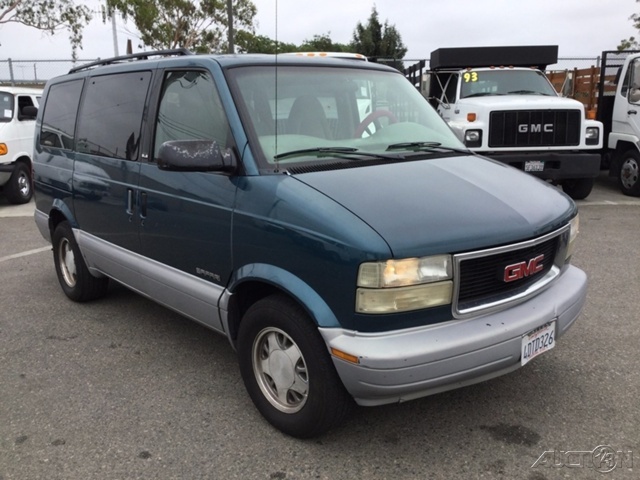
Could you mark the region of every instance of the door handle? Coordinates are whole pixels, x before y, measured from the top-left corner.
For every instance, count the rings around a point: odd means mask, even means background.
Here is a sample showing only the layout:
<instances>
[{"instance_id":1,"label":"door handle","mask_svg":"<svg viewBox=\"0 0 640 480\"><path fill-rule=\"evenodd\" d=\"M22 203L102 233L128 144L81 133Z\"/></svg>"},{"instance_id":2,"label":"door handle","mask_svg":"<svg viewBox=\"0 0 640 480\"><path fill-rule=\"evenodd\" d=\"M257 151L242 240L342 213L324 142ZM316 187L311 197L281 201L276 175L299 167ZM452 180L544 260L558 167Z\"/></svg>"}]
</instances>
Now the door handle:
<instances>
[{"instance_id":1,"label":"door handle","mask_svg":"<svg viewBox=\"0 0 640 480\"><path fill-rule=\"evenodd\" d=\"M637 114L637 111L635 110L630 110L626 113L629 115L633 115Z\"/></svg>"},{"instance_id":2,"label":"door handle","mask_svg":"<svg viewBox=\"0 0 640 480\"><path fill-rule=\"evenodd\" d=\"M134 194L133 190L131 188L127 189L127 202L126 213L130 216L134 215L135 211L134 198Z\"/></svg>"},{"instance_id":3,"label":"door handle","mask_svg":"<svg viewBox=\"0 0 640 480\"><path fill-rule=\"evenodd\" d=\"M146 192L141 192L140 195L140 216L143 222L147 215L147 196Z\"/></svg>"}]
</instances>

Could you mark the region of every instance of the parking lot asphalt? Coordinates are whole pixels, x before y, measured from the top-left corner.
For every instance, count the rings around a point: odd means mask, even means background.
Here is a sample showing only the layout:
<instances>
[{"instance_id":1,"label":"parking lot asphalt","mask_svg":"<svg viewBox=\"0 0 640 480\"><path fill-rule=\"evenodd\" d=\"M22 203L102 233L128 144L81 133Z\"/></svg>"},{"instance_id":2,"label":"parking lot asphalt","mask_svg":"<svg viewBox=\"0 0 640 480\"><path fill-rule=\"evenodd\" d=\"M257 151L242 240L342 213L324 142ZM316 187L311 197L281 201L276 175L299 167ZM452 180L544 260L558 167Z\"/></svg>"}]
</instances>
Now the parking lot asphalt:
<instances>
[{"instance_id":1,"label":"parking lot asphalt","mask_svg":"<svg viewBox=\"0 0 640 480\"><path fill-rule=\"evenodd\" d=\"M614 181L602 175L592 195L579 203L581 232L573 263L588 272L589 294L583 314L556 347L515 372L492 381L397 405L357 409L345 425L315 440L299 441L274 430L256 411L244 389L234 353L227 340L115 284L105 299L85 304L72 303L64 296L56 279L50 248L38 232L32 219L33 205L11 206L0 200L0 270L3 274L0 307L0 480L77 479L510 479L540 480L562 478L640 479L640 354L640 199L620 195Z\"/></svg>"}]
</instances>

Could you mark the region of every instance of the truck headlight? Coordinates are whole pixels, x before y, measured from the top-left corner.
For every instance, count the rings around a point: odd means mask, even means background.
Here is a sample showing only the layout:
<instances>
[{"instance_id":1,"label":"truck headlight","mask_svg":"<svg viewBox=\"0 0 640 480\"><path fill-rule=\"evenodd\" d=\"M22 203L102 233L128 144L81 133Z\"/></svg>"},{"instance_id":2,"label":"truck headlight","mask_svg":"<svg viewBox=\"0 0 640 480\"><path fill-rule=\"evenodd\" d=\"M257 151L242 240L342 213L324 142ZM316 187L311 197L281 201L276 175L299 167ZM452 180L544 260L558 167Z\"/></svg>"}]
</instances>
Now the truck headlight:
<instances>
[{"instance_id":1,"label":"truck headlight","mask_svg":"<svg viewBox=\"0 0 640 480\"><path fill-rule=\"evenodd\" d=\"M427 257L364 263L360 265L357 278L356 309L357 313L384 314L408 311L432 307L451 303L453 287L452 276L452 264L450 255L440 255Z\"/></svg>"},{"instance_id":2,"label":"truck headlight","mask_svg":"<svg viewBox=\"0 0 640 480\"><path fill-rule=\"evenodd\" d=\"M476 147L480 147L482 144L482 130L466 130L464 136L464 142L465 146L471 148Z\"/></svg>"},{"instance_id":3,"label":"truck headlight","mask_svg":"<svg viewBox=\"0 0 640 480\"><path fill-rule=\"evenodd\" d=\"M586 144L589 145L597 145L599 142L600 129L597 127L587 127L585 136Z\"/></svg>"},{"instance_id":4,"label":"truck headlight","mask_svg":"<svg viewBox=\"0 0 640 480\"><path fill-rule=\"evenodd\" d=\"M579 213L570 222L570 230L569 237L565 262L568 262L575 249L575 245L577 236L579 232Z\"/></svg>"}]
</instances>

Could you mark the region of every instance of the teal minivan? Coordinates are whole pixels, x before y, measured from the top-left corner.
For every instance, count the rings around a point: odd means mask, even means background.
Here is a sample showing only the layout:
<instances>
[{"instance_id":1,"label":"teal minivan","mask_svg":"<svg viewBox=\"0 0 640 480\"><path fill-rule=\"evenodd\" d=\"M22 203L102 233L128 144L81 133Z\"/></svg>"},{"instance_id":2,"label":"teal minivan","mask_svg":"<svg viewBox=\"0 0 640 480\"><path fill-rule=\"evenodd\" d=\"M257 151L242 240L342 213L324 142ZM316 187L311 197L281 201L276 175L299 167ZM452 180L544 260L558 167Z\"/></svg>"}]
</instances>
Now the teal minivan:
<instances>
[{"instance_id":1,"label":"teal minivan","mask_svg":"<svg viewBox=\"0 0 640 480\"><path fill-rule=\"evenodd\" d=\"M78 303L104 296L110 278L226 336L238 355L240 371L249 394L260 413L281 431L296 437L314 437L346 421L353 404L371 406L405 401L486 380L517 369L552 348L577 318L586 299L587 275L570 264L578 230L578 212L573 200L544 182L467 150L423 97L398 71L375 63L340 58L252 55L202 56L180 50L136 54L87 64L47 83L37 119L35 149L36 222L42 235L52 243L54 264L63 292Z\"/></svg>"}]
</instances>

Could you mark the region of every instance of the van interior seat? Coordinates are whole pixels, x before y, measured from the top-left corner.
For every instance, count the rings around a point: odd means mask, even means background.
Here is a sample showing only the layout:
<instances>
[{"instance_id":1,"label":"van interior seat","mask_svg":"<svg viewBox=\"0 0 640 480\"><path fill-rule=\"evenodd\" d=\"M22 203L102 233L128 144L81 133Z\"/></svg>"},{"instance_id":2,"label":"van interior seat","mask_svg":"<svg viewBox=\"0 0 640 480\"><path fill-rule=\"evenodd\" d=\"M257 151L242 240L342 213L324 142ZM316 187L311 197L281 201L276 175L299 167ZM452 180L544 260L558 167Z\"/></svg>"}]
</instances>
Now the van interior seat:
<instances>
[{"instance_id":1,"label":"van interior seat","mask_svg":"<svg viewBox=\"0 0 640 480\"><path fill-rule=\"evenodd\" d=\"M330 132L329 124L322 106L320 102L316 97L310 96L301 96L296 99L293 104L288 119L288 128L290 133L294 134L314 136L327 139L331 137Z\"/></svg>"}]
</instances>

